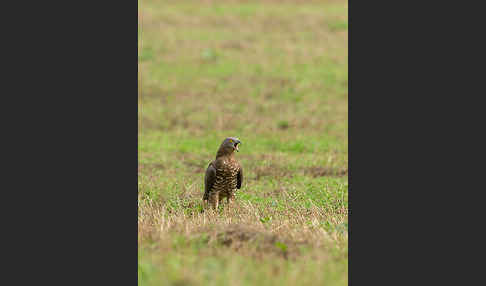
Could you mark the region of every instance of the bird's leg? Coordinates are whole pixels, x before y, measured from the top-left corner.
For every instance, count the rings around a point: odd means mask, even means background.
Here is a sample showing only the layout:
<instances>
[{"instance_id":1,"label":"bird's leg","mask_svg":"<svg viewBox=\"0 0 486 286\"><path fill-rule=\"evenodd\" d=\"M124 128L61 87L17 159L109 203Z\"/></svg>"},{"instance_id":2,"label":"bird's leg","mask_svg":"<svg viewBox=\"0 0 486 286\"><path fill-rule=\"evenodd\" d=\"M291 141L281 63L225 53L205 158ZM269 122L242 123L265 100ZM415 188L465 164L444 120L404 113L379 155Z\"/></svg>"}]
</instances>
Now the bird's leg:
<instances>
[{"instance_id":1,"label":"bird's leg","mask_svg":"<svg viewBox=\"0 0 486 286\"><path fill-rule=\"evenodd\" d=\"M219 198L218 202L219 200L219 203L220 205L223 199L223 196L221 195L220 194Z\"/></svg>"},{"instance_id":2,"label":"bird's leg","mask_svg":"<svg viewBox=\"0 0 486 286\"><path fill-rule=\"evenodd\" d=\"M232 201L234 201L234 193L230 193L227 197L227 203L230 204L231 204Z\"/></svg>"},{"instance_id":3,"label":"bird's leg","mask_svg":"<svg viewBox=\"0 0 486 286\"><path fill-rule=\"evenodd\" d=\"M219 194L218 192L214 192L210 194L209 199L211 205L214 210L216 210L218 208L218 204L220 199L219 198Z\"/></svg>"}]
</instances>

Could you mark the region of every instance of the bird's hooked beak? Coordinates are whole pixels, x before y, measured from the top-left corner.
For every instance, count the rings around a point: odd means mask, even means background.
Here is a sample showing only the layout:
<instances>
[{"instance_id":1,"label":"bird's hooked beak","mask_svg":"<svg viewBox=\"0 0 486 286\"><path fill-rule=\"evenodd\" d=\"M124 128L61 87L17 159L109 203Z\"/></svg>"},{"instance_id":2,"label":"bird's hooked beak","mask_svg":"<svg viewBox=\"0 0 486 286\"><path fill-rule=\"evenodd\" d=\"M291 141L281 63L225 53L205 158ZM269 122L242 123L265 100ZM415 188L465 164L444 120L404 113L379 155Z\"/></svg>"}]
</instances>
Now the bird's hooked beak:
<instances>
[{"instance_id":1,"label":"bird's hooked beak","mask_svg":"<svg viewBox=\"0 0 486 286\"><path fill-rule=\"evenodd\" d=\"M234 144L234 147L237 152L239 152L239 148L238 145L242 142L238 140L238 142L237 140Z\"/></svg>"}]
</instances>

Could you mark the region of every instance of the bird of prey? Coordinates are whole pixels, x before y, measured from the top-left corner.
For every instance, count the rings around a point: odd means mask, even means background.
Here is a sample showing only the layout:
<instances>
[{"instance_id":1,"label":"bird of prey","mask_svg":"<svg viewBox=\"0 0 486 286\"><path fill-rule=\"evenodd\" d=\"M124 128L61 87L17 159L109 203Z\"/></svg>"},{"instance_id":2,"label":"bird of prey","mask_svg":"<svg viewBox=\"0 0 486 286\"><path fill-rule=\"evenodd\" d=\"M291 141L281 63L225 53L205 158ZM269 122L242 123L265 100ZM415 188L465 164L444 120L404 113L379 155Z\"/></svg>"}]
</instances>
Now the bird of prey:
<instances>
[{"instance_id":1,"label":"bird of prey","mask_svg":"<svg viewBox=\"0 0 486 286\"><path fill-rule=\"evenodd\" d=\"M219 204L223 198L226 198L229 204L234 198L234 194L236 190L241 188L243 177L243 171L239 163L234 156L234 151L240 152L238 145L242 142L237 138L233 137L229 137L224 139L217 152L216 159L209 164L205 174L205 190L203 200L209 202L213 209L217 209Z\"/></svg>"}]
</instances>

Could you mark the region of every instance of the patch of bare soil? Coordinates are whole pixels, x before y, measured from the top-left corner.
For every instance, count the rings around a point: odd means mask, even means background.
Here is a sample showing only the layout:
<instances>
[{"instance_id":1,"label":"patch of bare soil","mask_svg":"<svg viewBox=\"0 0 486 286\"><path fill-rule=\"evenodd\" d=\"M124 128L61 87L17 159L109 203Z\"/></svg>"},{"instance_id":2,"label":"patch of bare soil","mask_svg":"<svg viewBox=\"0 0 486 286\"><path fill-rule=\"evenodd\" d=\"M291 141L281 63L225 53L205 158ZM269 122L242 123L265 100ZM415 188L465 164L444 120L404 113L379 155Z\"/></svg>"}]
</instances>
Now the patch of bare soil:
<instances>
[{"instance_id":1,"label":"patch of bare soil","mask_svg":"<svg viewBox=\"0 0 486 286\"><path fill-rule=\"evenodd\" d=\"M262 177L269 176L273 177L277 177L292 176L292 173L287 169L281 166L274 164L269 164L271 165L257 166L255 167L254 171L256 175L254 179L258 180Z\"/></svg>"},{"instance_id":2,"label":"patch of bare soil","mask_svg":"<svg viewBox=\"0 0 486 286\"><path fill-rule=\"evenodd\" d=\"M221 245L244 253L258 256L262 255L271 254L282 257L285 259L292 259L301 254L297 245L302 245L306 242L296 242L283 238L271 233L259 230L243 225L236 224L225 226L224 228L217 230L213 233L212 241L215 241Z\"/></svg>"},{"instance_id":3,"label":"patch of bare soil","mask_svg":"<svg viewBox=\"0 0 486 286\"><path fill-rule=\"evenodd\" d=\"M325 176L338 177L346 176L348 173L348 169L346 168L341 168L341 169L326 167L316 166L312 166L314 167L309 167L305 169L304 173L305 175L309 175L313 177L321 177Z\"/></svg>"}]
</instances>

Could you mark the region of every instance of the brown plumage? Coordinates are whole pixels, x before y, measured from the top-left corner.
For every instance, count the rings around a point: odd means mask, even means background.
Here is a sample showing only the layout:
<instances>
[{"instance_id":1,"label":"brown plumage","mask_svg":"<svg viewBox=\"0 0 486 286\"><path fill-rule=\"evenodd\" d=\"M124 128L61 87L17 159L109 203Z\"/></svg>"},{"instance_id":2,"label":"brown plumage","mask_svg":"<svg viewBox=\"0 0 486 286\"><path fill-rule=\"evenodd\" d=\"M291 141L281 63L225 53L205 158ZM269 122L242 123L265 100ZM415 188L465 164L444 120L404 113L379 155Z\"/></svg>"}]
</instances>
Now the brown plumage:
<instances>
[{"instance_id":1,"label":"brown plumage","mask_svg":"<svg viewBox=\"0 0 486 286\"><path fill-rule=\"evenodd\" d=\"M205 190L203 200L208 201L213 208L216 209L223 198L226 198L228 203L234 199L234 194L236 190L241 188L243 177L243 171L238 161L234 157L234 150L239 151L238 146L241 142L238 138L228 137L223 142L219 148L215 160L210 163L205 174Z\"/></svg>"}]
</instances>

